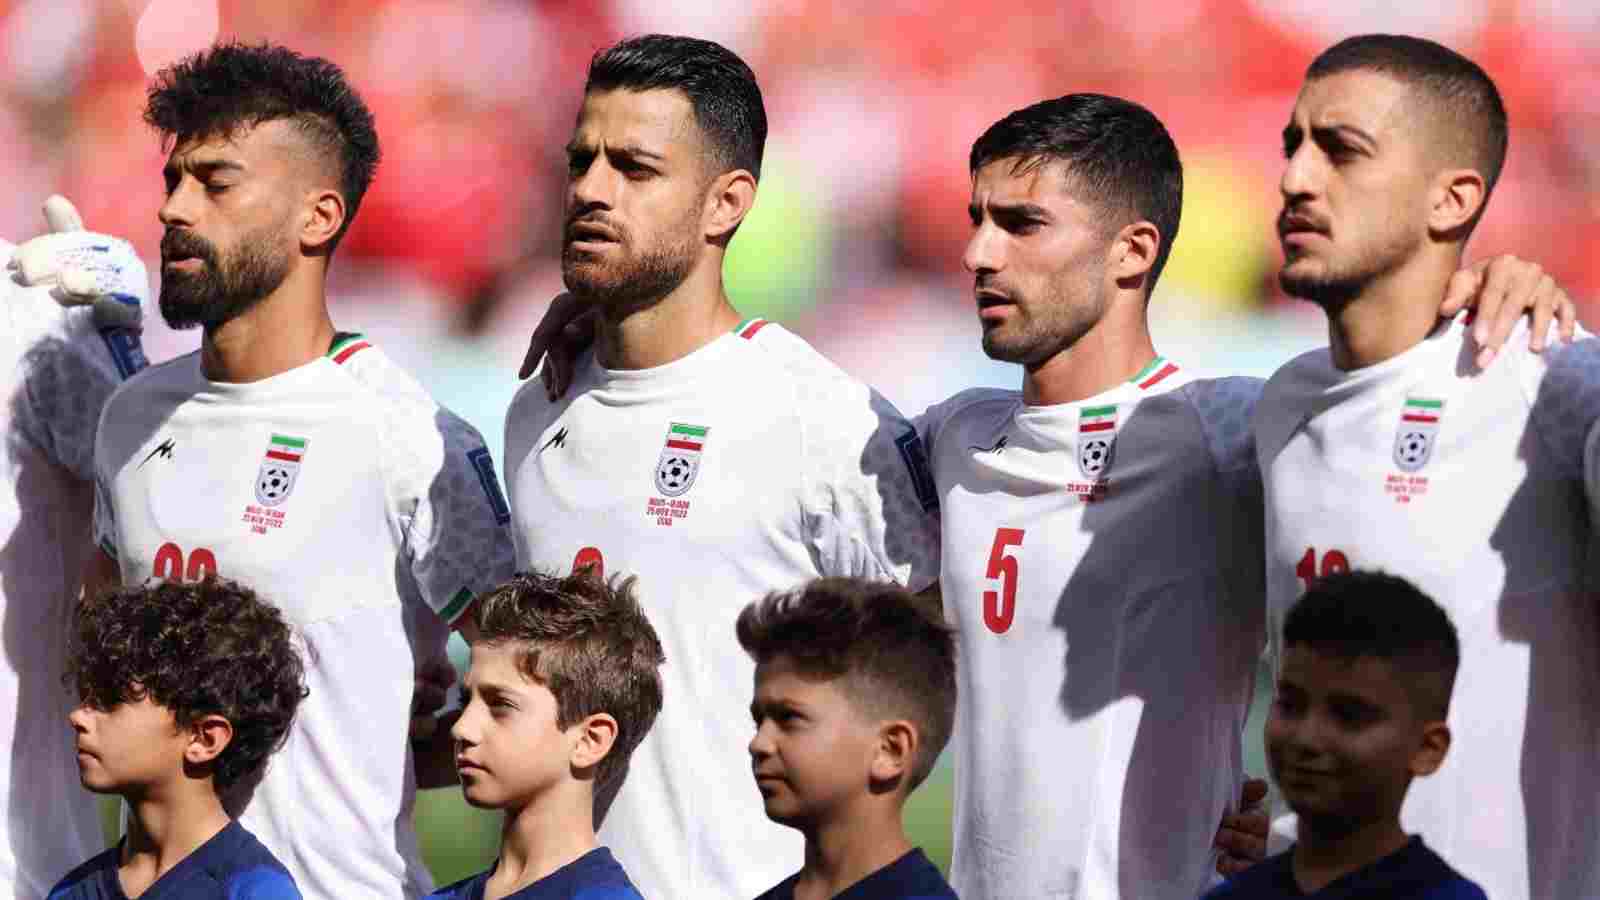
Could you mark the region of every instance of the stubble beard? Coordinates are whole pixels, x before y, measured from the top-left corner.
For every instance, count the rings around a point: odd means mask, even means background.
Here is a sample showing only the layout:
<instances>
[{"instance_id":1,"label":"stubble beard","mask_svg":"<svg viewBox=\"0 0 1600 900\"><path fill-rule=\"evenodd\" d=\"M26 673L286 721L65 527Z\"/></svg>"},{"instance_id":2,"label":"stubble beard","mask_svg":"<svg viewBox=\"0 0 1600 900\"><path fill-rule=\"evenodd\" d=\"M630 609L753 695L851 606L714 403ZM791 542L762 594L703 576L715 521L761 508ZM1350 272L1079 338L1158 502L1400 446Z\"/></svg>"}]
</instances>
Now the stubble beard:
<instances>
[{"instance_id":1,"label":"stubble beard","mask_svg":"<svg viewBox=\"0 0 1600 900\"><path fill-rule=\"evenodd\" d=\"M1092 300L1086 305L1075 305L1061 292L1056 292L1041 304L1032 304L1045 315L1024 314L1020 303L1011 320L1020 320L986 328L982 335L982 347L987 356L997 361L1035 367L1043 364L1059 353L1072 347L1099 322L1106 312L1106 302L1098 289L1093 289Z\"/></svg>"},{"instance_id":2,"label":"stubble beard","mask_svg":"<svg viewBox=\"0 0 1600 900\"><path fill-rule=\"evenodd\" d=\"M180 247L204 261L198 272L169 272L164 267L159 297L159 307L163 318L172 329L185 329L200 326L209 332L247 312L279 288L287 277L291 263L289 250L275 254L273 250L280 230L272 225L246 234L233 252L223 255L209 241L187 232L172 233L163 241L163 245Z\"/></svg>"},{"instance_id":3,"label":"stubble beard","mask_svg":"<svg viewBox=\"0 0 1600 900\"><path fill-rule=\"evenodd\" d=\"M1399 268L1417 252L1420 241L1401 236L1391 237L1365 249L1352 264L1341 268L1325 261L1321 272L1296 273L1292 263L1286 263L1279 273L1279 284L1287 295L1315 303L1330 315L1335 314L1364 293L1373 282Z\"/></svg>"},{"instance_id":4,"label":"stubble beard","mask_svg":"<svg viewBox=\"0 0 1600 900\"><path fill-rule=\"evenodd\" d=\"M696 240L686 225L667 230L667 239L637 254L620 254L622 258L614 262L603 262L568 246L563 249L562 264L564 285L575 297L598 304L599 308L616 312L627 312L650 307L675 290L688 278L696 262ZM627 250L631 242L624 232L617 249ZM672 235L684 235L683 240L671 240Z\"/></svg>"}]
</instances>

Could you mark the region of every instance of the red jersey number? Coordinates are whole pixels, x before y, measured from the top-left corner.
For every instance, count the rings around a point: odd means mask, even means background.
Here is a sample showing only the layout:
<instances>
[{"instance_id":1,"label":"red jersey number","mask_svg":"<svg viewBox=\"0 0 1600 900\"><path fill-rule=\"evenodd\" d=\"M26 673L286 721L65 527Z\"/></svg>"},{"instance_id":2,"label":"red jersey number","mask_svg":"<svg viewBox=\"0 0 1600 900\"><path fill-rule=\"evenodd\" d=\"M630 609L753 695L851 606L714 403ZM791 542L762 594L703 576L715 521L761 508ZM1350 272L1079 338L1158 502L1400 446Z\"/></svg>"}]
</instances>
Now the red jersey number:
<instances>
[{"instance_id":1,"label":"red jersey number","mask_svg":"<svg viewBox=\"0 0 1600 900\"><path fill-rule=\"evenodd\" d=\"M1346 554L1337 549L1328 550L1322 556L1319 570L1317 553L1314 547L1308 547L1296 567L1296 576L1302 580L1304 590L1309 590L1317 579L1348 572L1351 568Z\"/></svg>"},{"instance_id":2,"label":"red jersey number","mask_svg":"<svg viewBox=\"0 0 1600 900\"><path fill-rule=\"evenodd\" d=\"M573 563L572 570L575 574L587 568L591 570L591 574L599 578L604 578L604 562L603 555L599 549L594 547L584 547L577 552Z\"/></svg>"},{"instance_id":3,"label":"red jersey number","mask_svg":"<svg viewBox=\"0 0 1600 900\"><path fill-rule=\"evenodd\" d=\"M184 581L197 582L217 573L217 564L213 551L206 548L196 548L187 555L187 561L183 549L174 543L168 542L158 548L152 564L153 576L164 581Z\"/></svg>"},{"instance_id":4,"label":"red jersey number","mask_svg":"<svg viewBox=\"0 0 1600 900\"><path fill-rule=\"evenodd\" d=\"M1023 529L1001 527L997 529L988 563L986 578L999 580L998 590L986 590L983 595L983 615L985 624L993 633L1002 634L1008 631L1014 619L1018 571L1018 559L1006 552L1009 547L1021 547L1025 533Z\"/></svg>"}]
</instances>

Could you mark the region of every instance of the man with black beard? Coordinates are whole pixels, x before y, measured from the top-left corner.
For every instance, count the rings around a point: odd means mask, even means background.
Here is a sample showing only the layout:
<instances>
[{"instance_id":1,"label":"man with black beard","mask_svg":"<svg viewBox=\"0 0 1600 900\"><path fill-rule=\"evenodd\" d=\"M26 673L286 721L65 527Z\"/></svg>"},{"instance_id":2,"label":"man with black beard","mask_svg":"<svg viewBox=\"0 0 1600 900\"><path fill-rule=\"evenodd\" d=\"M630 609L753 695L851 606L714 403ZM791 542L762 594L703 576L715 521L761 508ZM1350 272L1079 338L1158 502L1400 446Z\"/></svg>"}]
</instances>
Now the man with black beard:
<instances>
[{"instance_id":1,"label":"man with black beard","mask_svg":"<svg viewBox=\"0 0 1600 900\"><path fill-rule=\"evenodd\" d=\"M407 735L417 670L442 658L449 624L462 621L475 596L513 573L508 511L482 439L357 334L336 332L327 313L325 282L331 255L355 214L379 158L371 115L335 65L279 47L226 44L196 55L157 74L144 116L168 141L160 310L171 327L202 327L202 349L145 371L111 396L100 420L95 456L100 579L137 585L151 578L192 581L218 574L248 585L281 608L305 645L309 696L282 752L259 783L228 799L229 810L284 863L307 898L416 898L432 887L417 846L410 813L415 783Z\"/></svg>"},{"instance_id":2,"label":"man with black beard","mask_svg":"<svg viewBox=\"0 0 1600 900\"><path fill-rule=\"evenodd\" d=\"M737 613L762 595L821 576L865 576L925 588L937 577L938 525L931 483L917 433L886 401L775 324L741 319L724 292L722 270L725 248L755 200L767 123L754 73L735 55L710 41L654 35L625 41L595 56L570 144L563 271L570 292L599 311L595 347L578 360L573 390L557 401L534 383L517 394L506 423L507 463L519 568L578 568L639 575L641 601L665 645L664 706L599 831L645 896L746 900L789 875L803 859L799 833L770 822L749 775L747 703L755 666L732 639Z\"/></svg>"}]
</instances>

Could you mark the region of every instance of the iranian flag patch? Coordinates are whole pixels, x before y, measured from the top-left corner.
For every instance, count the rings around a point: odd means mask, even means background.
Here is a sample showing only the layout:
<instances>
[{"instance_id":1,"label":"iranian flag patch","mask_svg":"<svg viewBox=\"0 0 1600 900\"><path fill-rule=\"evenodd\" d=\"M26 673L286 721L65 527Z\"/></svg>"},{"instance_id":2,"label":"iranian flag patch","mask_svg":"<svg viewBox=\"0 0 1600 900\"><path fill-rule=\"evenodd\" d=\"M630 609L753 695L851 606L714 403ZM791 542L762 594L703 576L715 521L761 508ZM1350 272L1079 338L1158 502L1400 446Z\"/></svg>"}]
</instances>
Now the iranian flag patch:
<instances>
[{"instance_id":1,"label":"iranian flag patch","mask_svg":"<svg viewBox=\"0 0 1600 900\"><path fill-rule=\"evenodd\" d=\"M664 496L677 497L689 491L696 479L705 442L709 432L709 427L682 423L671 423L659 458L655 476L656 489Z\"/></svg>"},{"instance_id":2,"label":"iranian flag patch","mask_svg":"<svg viewBox=\"0 0 1600 900\"><path fill-rule=\"evenodd\" d=\"M1084 477L1093 480L1101 478L1109 469L1112 459L1118 408L1115 404L1081 408L1078 441L1079 450L1078 459L1080 471Z\"/></svg>"},{"instance_id":3,"label":"iranian flag patch","mask_svg":"<svg viewBox=\"0 0 1600 900\"><path fill-rule=\"evenodd\" d=\"M309 442L304 438L273 433L259 470L256 488L256 498L263 506L272 507L282 504L291 494Z\"/></svg>"}]
</instances>

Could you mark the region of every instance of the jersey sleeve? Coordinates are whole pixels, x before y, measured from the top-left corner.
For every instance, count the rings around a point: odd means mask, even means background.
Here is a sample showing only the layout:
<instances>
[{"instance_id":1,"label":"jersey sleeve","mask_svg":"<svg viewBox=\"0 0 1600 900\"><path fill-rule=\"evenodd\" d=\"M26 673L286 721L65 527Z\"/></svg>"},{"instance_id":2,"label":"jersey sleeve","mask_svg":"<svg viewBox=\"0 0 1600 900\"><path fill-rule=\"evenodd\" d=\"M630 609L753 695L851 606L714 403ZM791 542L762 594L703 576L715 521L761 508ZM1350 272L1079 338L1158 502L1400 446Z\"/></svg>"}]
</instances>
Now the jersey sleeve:
<instances>
[{"instance_id":1,"label":"jersey sleeve","mask_svg":"<svg viewBox=\"0 0 1600 900\"><path fill-rule=\"evenodd\" d=\"M1531 425L1536 429L1543 451L1549 454L1559 471L1583 485L1592 516L1600 515L1600 339L1586 337L1568 344L1552 345L1541 354L1519 354L1525 391L1531 405ZM1516 345L1523 337L1515 332L1507 345Z\"/></svg>"},{"instance_id":2,"label":"jersey sleeve","mask_svg":"<svg viewBox=\"0 0 1600 900\"><path fill-rule=\"evenodd\" d=\"M447 623L454 624L477 596L505 581L514 573L515 560L510 529L510 513L486 445L476 430L451 412L436 407L431 426L393 429L384 443L390 455L391 492L405 538L404 551L421 600Z\"/></svg>"},{"instance_id":3,"label":"jersey sleeve","mask_svg":"<svg viewBox=\"0 0 1600 900\"><path fill-rule=\"evenodd\" d=\"M225 900L304 900L291 876L285 871L265 866L260 866L235 874L227 879L225 886Z\"/></svg>"},{"instance_id":4,"label":"jersey sleeve","mask_svg":"<svg viewBox=\"0 0 1600 900\"><path fill-rule=\"evenodd\" d=\"M137 332L121 329L100 332L93 325L89 310L63 311L67 327L39 338L23 356L20 375L22 384L14 417L23 436L52 460L85 481L92 478L96 429L105 402L120 383L146 365Z\"/></svg>"},{"instance_id":5,"label":"jersey sleeve","mask_svg":"<svg viewBox=\"0 0 1600 900\"><path fill-rule=\"evenodd\" d=\"M805 532L811 552L825 575L891 579L917 592L937 581L940 542L937 494L922 436L887 400L865 385L850 379L833 377L797 384L799 408L810 412L801 416Z\"/></svg>"}]
</instances>

